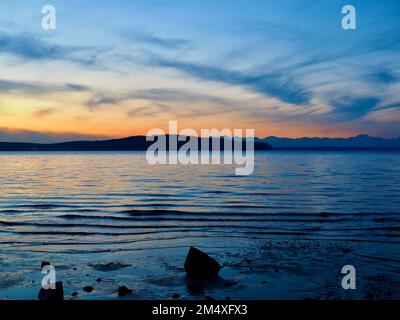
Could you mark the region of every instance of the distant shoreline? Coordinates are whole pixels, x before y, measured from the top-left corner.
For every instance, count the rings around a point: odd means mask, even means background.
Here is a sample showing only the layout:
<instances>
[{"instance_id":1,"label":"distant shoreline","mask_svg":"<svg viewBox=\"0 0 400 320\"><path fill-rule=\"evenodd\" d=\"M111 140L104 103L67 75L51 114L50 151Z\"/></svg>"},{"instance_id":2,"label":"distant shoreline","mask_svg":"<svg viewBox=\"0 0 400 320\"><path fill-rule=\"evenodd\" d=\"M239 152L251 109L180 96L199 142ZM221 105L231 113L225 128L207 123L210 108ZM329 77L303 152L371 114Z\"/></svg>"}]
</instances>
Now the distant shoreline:
<instances>
[{"instance_id":1,"label":"distant shoreline","mask_svg":"<svg viewBox=\"0 0 400 320\"><path fill-rule=\"evenodd\" d=\"M387 139L365 135L359 135L359 136L347 138L287 138L269 137L264 139L254 138L254 151L260 151L350 151L400 151L400 139ZM0 152L5 151L21 151L25 152L29 151L44 152L81 151L146 151L153 143L153 141L147 141L145 136L133 136L125 138L107 140L85 141L74 141L54 143L4 142L0 142ZM201 138L197 137L199 152L203 139L209 139L209 146L213 146L211 138ZM234 139L231 137L220 137L220 150L223 151L224 139ZM179 141L176 147L178 151L187 141ZM241 138L244 146L246 140ZM166 150L168 151L169 147L167 142ZM173 147L170 151L176 151Z\"/></svg>"},{"instance_id":2,"label":"distant shoreline","mask_svg":"<svg viewBox=\"0 0 400 320\"><path fill-rule=\"evenodd\" d=\"M357 151L400 151L400 148L390 148L384 147L368 148L362 147L358 148L348 147L317 147L311 148L313 147L295 148L273 147L274 148L270 151L350 151L348 152Z\"/></svg>"},{"instance_id":3,"label":"distant shoreline","mask_svg":"<svg viewBox=\"0 0 400 320\"><path fill-rule=\"evenodd\" d=\"M262 152L262 153L266 152L293 151L293 152L300 151L311 152L315 151L338 152L336 151L345 152L400 152L400 148L274 148L267 150L255 150L256 153ZM87 149L88 150L82 149L0 149L0 153L13 152L24 152L49 153L88 152L105 152L109 153L126 152L144 152L147 150L145 149ZM221 151L222 154L225 151Z\"/></svg>"},{"instance_id":4,"label":"distant shoreline","mask_svg":"<svg viewBox=\"0 0 400 320\"><path fill-rule=\"evenodd\" d=\"M9 142L0 142L0 151L49 151L53 152L62 151L146 151L155 141L148 141L145 136L134 136L126 138L109 140L87 141L76 141L56 143L47 144L39 143ZM254 141L254 151L263 151L272 150L272 148L267 142L259 141ZM198 151L203 150L202 145L205 139L207 147L211 152L214 142L212 138L197 138L198 140L197 145ZM177 151L188 141L177 141L176 145L170 149L169 144L169 135L166 138L166 151ZM219 143L219 149L223 152L225 143L224 137L221 137ZM245 149L246 140L241 138L244 151ZM233 144L231 140L231 145Z\"/></svg>"}]
</instances>

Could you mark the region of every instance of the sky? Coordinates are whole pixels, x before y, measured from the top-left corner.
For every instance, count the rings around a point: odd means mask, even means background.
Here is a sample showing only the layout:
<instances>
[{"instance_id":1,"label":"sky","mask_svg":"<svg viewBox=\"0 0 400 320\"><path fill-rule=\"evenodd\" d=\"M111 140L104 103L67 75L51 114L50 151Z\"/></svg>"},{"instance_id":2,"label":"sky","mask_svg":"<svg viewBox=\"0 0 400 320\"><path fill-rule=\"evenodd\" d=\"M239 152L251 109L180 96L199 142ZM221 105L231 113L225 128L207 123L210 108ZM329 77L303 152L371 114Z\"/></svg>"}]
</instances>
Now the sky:
<instances>
[{"instance_id":1,"label":"sky","mask_svg":"<svg viewBox=\"0 0 400 320\"><path fill-rule=\"evenodd\" d=\"M255 129L256 136L305 137L345 137L363 134L391 138L400 136L400 2L396 0L344 1L278 0L162 0L78 0L0 0L0 141L54 142L82 138L87 139L144 135L152 128L168 129L168 120L177 120L179 128ZM357 29L344 31L341 24L343 16L341 9L346 3L355 6ZM44 30L41 25L43 5L54 5L56 12L56 30Z\"/></svg>"}]
</instances>

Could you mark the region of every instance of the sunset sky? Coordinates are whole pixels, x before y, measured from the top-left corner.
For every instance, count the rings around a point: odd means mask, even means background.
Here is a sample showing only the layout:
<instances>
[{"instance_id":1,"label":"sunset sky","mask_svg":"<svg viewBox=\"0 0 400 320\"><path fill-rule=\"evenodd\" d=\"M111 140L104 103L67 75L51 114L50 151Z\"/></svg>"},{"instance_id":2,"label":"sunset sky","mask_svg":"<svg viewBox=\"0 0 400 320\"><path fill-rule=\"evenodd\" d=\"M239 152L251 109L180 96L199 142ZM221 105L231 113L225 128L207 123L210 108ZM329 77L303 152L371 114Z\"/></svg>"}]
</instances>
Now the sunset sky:
<instances>
[{"instance_id":1,"label":"sunset sky","mask_svg":"<svg viewBox=\"0 0 400 320\"><path fill-rule=\"evenodd\" d=\"M285 137L319 136L338 137L366 134L387 137L400 137L400 1L337 1L281 0L277 1L237 0L148 0L138 1L108 0L45 0L0 0L0 140L43 141L63 140L92 137L121 137L145 133L152 128L166 128L169 120L178 120L180 128L254 128L258 137L275 135ZM350 2L357 9L357 30L343 30L341 26L341 7ZM51 31L41 29L42 7L46 4L54 5L57 11L57 30Z\"/></svg>"}]
</instances>

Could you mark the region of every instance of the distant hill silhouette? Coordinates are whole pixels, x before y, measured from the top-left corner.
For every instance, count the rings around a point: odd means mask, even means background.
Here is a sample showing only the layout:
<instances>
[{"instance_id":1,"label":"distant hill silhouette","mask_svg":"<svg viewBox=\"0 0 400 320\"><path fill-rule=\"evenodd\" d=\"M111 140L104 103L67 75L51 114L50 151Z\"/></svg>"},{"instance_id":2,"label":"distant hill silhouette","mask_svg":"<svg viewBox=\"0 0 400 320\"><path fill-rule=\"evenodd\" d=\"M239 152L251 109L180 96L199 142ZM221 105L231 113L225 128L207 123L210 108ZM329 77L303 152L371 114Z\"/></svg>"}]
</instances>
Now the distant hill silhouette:
<instances>
[{"instance_id":1,"label":"distant hill silhouette","mask_svg":"<svg viewBox=\"0 0 400 320\"><path fill-rule=\"evenodd\" d=\"M254 147L256 151L273 149L278 150L400 150L400 139L387 139L365 135L348 138L317 138L319 137L310 138L306 137L302 138L290 138L268 137L264 139L256 139ZM133 136L125 138L108 140L86 141L76 141L46 144L42 143L4 142L0 142L0 151L145 151L154 142L146 140L146 136ZM179 149L185 142L178 142ZM221 149L223 146L223 140L221 137ZM200 147L200 139L198 143ZM209 141L210 146L212 141Z\"/></svg>"},{"instance_id":2,"label":"distant hill silhouette","mask_svg":"<svg viewBox=\"0 0 400 320\"><path fill-rule=\"evenodd\" d=\"M145 136L133 136L125 138L108 140L88 141L77 141L47 144L14 142L0 142L0 151L143 151L147 150L150 145L155 142L147 141ZM262 141L255 141L254 146L255 150L271 150L271 146L267 143ZM186 142L178 142L178 148L179 148ZM223 140L221 137L221 150L223 147ZM211 147L211 138L209 144ZM200 147L200 139L198 141ZM167 140L168 142L168 135Z\"/></svg>"},{"instance_id":3,"label":"distant hill silhouette","mask_svg":"<svg viewBox=\"0 0 400 320\"><path fill-rule=\"evenodd\" d=\"M376 137L372 137L368 135L359 135L355 137L345 138L310 138L306 137L302 138L290 138L268 137L264 139L259 139L259 141L267 142L269 144L275 149L280 150L400 150L400 138L394 139L387 139Z\"/></svg>"}]
</instances>

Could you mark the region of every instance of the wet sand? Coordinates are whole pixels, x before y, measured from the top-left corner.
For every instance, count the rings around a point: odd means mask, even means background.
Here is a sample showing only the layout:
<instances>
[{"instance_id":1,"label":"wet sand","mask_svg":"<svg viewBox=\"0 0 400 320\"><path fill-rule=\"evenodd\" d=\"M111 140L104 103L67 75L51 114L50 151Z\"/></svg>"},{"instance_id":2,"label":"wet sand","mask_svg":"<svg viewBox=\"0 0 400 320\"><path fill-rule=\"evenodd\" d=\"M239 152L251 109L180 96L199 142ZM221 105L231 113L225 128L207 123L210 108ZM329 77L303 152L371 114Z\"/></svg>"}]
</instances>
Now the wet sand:
<instances>
[{"instance_id":1,"label":"wet sand","mask_svg":"<svg viewBox=\"0 0 400 320\"><path fill-rule=\"evenodd\" d=\"M398 272L400 265L400 260L395 258L386 260L379 256L380 246L372 243L305 240L271 240L252 250L243 248L201 247L224 266L217 280L200 280L187 277L183 266L188 246L150 250L140 250L113 253L113 261L105 261L98 255L88 255L80 261L65 259L62 264L56 261L57 280L63 281L66 300L117 299L298 299L400 299L400 276ZM3 272L0 281L0 298L5 299L37 299L37 293L40 288L41 275L38 261L36 270L26 270L17 274ZM348 264L355 265L357 273L357 290L343 290L341 286L341 267ZM118 288L124 285L133 291L123 297L118 297ZM386 244L387 251L399 249L395 242L392 246ZM93 291L87 293L82 289L87 286L93 287Z\"/></svg>"}]
</instances>

